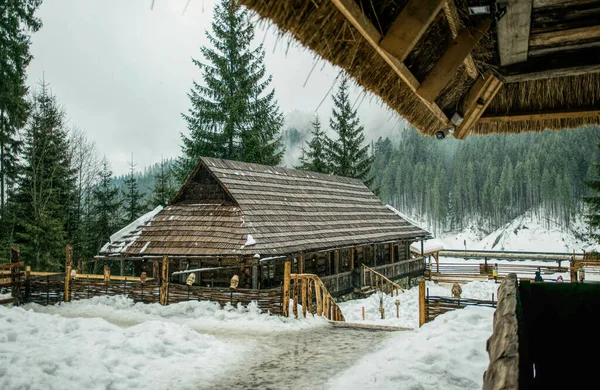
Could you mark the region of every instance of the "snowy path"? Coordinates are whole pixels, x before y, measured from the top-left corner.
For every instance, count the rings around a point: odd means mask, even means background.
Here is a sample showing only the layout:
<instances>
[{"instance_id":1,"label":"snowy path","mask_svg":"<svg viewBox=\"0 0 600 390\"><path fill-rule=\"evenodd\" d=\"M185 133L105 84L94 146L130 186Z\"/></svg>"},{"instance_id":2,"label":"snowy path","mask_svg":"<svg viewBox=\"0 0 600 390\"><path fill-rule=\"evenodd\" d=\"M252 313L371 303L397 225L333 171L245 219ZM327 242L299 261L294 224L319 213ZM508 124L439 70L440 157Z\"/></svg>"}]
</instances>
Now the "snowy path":
<instances>
[{"instance_id":1,"label":"snowy path","mask_svg":"<svg viewBox=\"0 0 600 390\"><path fill-rule=\"evenodd\" d=\"M0 389L121 389L168 390L225 388L234 389L260 388L265 389L481 389L481 377L487 365L485 342L491 333L493 308L469 308L448 313L413 331L389 332L334 328L321 318L297 319L266 315L252 305L248 308L227 306L221 310L218 304L209 302L186 302L168 306L136 304L123 297L99 297L94 299L47 307L28 305L23 308L0 307ZM376 319L375 297L340 304L347 320L353 322L415 327L417 319L417 290L411 288L401 295L401 316L396 320L392 297L386 299L388 315L385 320ZM474 298L487 296L498 287L492 283L475 282L463 287L464 294ZM448 295L449 288L430 284L433 294ZM367 321L359 319L362 305L366 308Z\"/></svg>"}]
</instances>

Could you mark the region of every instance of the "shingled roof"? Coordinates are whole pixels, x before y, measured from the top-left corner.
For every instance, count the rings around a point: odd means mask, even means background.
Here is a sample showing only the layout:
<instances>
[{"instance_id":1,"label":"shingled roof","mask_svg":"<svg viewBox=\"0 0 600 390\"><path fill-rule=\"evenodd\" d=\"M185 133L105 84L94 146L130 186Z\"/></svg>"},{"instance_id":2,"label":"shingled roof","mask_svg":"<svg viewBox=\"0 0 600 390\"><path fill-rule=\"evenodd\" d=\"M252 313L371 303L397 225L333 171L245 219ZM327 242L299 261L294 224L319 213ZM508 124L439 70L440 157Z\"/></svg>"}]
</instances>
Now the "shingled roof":
<instances>
[{"instance_id":1,"label":"shingled roof","mask_svg":"<svg viewBox=\"0 0 600 390\"><path fill-rule=\"evenodd\" d=\"M314 251L392 241L412 241L429 237L429 233L411 224L388 208L359 180L304 171L202 157L196 167L168 206L140 219L112 237L111 241L102 248L101 255L116 256L153 256L160 255L183 256L269 256L285 255L301 251Z\"/></svg>"}]
</instances>

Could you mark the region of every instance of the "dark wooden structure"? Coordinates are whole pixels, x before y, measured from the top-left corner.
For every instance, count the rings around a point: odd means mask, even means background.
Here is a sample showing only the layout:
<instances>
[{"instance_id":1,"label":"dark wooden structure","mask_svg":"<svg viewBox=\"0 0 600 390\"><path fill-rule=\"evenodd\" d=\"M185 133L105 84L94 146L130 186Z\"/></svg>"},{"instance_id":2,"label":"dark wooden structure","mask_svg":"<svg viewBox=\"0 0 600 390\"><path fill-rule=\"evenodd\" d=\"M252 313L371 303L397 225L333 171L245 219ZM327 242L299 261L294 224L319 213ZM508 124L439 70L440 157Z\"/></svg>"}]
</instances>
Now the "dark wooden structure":
<instances>
[{"instance_id":1,"label":"dark wooden structure","mask_svg":"<svg viewBox=\"0 0 600 390\"><path fill-rule=\"evenodd\" d=\"M276 24L282 34L309 48L326 61L341 67L362 87L378 96L391 108L426 135L452 134L462 140L470 134L510 133L562 129L600 123L600 0L277 0L240 0L248 7Z\"/></svg>"},{"instance_id":2,"label":"dark wooden structure","mask_svg":"<svg viewBox=\"0 0 600 390\"><path fill-rule=\"evenodd\" d=\"M372 267L391 265L385 276L394 279L415 273L416 267L402 267L401 263L410 261L409 247L412 242L429 238L429 233L411 224L383 205L371 191L359 180L304 171L201 157L199 162L170 204L162 210L156 210L112 236L111 241L102 248L99 259L134 260L136 274L155 275L164 256L168 256L169 281L184 283L190 272L195 274L194 286L228 287L233 274L239 276L239 288L252 289L278 288L283 281L285 260L290 260L293 274L313 274L319 276L333 295L352 291L352 274L362 263Z\"/></svg>"}]
</instances>

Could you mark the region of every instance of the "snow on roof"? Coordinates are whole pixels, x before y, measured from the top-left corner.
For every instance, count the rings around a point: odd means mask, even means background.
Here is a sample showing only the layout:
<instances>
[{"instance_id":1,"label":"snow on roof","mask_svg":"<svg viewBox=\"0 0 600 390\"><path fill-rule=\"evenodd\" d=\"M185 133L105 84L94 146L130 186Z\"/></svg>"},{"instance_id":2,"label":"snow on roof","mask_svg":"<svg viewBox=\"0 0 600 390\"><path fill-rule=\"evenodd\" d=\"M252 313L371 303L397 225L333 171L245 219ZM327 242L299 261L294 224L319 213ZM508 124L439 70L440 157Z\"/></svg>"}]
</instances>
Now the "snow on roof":
<instances>
[{"instance_id":1,"label":"snow on roof","mask_svg":"<svg viewBox=\"0 0 600 390\"><path fill-rule=\"evenodd\" d=\"M149 221L161 211L164 207L159 205L155 209L140 217L122 229L110 236L110 242L112 243L116 241L120 240L127 236L132 234L132 232L141 226Z\"/></svg>"},{"instance_id":2,"label":"snow on roof","mask_svg":"<svg viewBox=\"0 0 600 390\"><path fill-rule=\"evenodd\" d=\"M423 253L430 253L440 251L444 249L444 245L442 241L434 238L435 239L425 240L423 243ZM421 251L421 242L415 242L411 244L410 248L412 251L420 253Z\"/></svg>"},{"instance_id":3,"label":"snow on roof","mask_svg":"<svg viewBox=\"0 0 600 390\"><path fill-rule=\"evenodd\" d=\"M405 214L396 209L387 203L385 206L390 210L400 217L402 218L411 224L425 231L427 231L428 230L421 226L421 224L416 221Z\"/></svg>"}]
</instances>

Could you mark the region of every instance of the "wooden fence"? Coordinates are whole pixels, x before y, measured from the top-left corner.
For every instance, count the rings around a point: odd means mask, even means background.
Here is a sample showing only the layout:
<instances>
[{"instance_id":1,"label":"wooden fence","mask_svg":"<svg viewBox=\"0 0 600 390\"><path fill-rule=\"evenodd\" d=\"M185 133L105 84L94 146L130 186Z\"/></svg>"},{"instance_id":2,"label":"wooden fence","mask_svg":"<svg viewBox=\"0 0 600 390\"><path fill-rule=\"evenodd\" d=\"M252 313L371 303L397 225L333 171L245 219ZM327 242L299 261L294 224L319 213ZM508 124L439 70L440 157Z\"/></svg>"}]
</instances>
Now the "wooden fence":
<instances>
[{"instance_id":1,"label":"wooden fence","mask_svg":"<svg viewBox=\"0 0 600 390\"><path fill-rule=\"evenodd\" d=\"M398 284L390 280L386 276L363 264L363 288L366 287L370 290L375 291L375 292L380 291L390 295L394 295L398 296L399 291L404 291L402 287Z\"/></svg>"},{"instance_id":2,"label":"wooden fence","mask_svg":"<svg viewBox=\"0 0 600 390\"><path fill-rule=\"evenodd\" d=\"M434 296L429 296L429 289L425 287L425 281L421 281L419 284L419 326L434 320L438 316L447 312L463 308L469 306L479 306L496 307L497 303L494 298L494 294L491 295L491 300L487 301L488 300L465 299L448 297Z\"/></svg>"},{"instance_id":3,"label":"wooden fence","mask_svg":"<svg viewBox=\"0 0 600 390\"><path fill-rule=\"evenodd\" d=\"M20 282L21 278L24 274L21 269L24 265L24 263L20 261L20 249L12 247L11 250L11 262L7 264L0 264L0 292L2 288L10 287L11 297L0 300L0 305L7 304L19 304L21 297L21 284Z\"/></svg>"}]
</instances>

